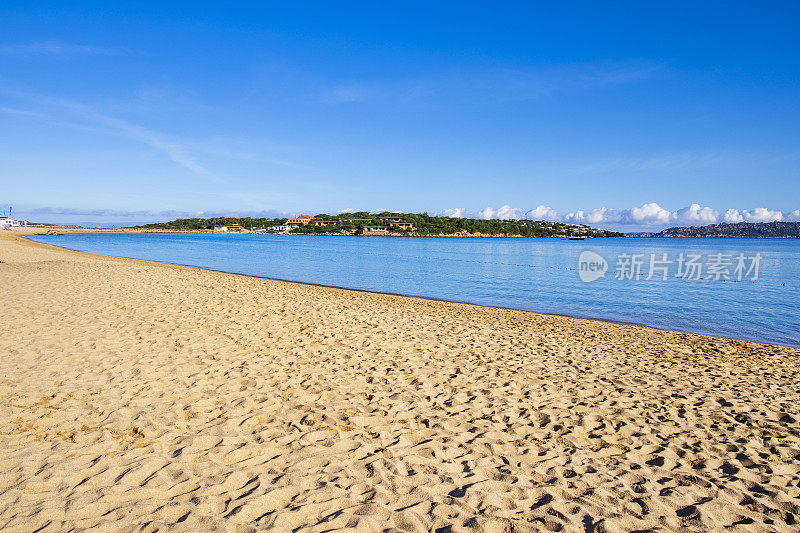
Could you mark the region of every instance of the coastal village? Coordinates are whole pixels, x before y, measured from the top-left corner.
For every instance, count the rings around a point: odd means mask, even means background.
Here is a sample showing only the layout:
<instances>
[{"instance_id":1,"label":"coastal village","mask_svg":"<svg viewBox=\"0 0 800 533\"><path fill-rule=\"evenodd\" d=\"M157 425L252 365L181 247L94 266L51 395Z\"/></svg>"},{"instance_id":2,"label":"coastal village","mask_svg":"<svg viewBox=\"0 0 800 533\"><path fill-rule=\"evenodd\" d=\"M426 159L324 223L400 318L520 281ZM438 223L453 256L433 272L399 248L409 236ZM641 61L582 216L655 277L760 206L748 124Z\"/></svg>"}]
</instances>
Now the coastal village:
<instances>
[{"instance_id":1,"label":"coastal village","mask_svg":"<svg viewBox=\"0 0 800 533\"><path fill-rule=\"evenodd\" d=\"M297 217L288 218L284 224L270 226L258 228L246 228L238 224L214 227L214 232L247 232L259 234L264 233L288 233L303 226L320 227L318 228L338 226L350 234L360 234L366 236L390 236L396 231L401 231L407 233L415 231L413 222L404 221L402 217L379 217L380 225L373 225L373 219L365 218L320 218L305 214Z\"/></svg>"}]
</instances>

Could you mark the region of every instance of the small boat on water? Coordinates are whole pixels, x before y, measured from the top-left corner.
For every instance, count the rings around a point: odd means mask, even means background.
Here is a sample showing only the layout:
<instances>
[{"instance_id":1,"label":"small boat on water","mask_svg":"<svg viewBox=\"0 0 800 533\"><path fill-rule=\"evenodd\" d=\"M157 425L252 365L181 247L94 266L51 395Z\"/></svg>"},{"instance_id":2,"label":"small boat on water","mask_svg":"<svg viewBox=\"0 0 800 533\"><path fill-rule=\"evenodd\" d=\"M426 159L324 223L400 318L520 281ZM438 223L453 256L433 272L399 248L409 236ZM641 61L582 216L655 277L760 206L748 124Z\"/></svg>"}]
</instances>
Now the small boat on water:
<instances>
[{"instance_id":1,"label":"small boat on water","mask_svg":"<svg viewBox=\"0 0 800 533\"><path fill-rule=\"evenodd\" d=\"M586 238L586 236L568 236L568 240L585 240Z\"/></svg>"}]
</instances>

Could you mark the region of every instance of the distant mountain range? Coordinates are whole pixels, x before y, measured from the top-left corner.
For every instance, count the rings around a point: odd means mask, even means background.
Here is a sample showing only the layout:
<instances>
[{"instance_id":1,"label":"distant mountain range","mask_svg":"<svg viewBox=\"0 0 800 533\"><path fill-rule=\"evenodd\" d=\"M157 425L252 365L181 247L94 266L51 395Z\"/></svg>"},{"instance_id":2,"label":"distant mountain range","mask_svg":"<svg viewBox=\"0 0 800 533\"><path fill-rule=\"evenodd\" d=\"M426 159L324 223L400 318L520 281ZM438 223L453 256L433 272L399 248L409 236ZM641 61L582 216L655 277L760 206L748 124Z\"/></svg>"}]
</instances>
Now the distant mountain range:
<instances>
[{"instance_id":1,"label":"distant mountain range","mask_svg":"<svg viewBox=\"0 0 800 533\"><path fill-rule=\"evenodd\" d=\"M656 233L646 232L627 233L627 237L723 237L746 238L800 238L800 222L773 222L755 223L742 222L738 223L729 223L713 224L705 226L677 227L672 227Z\"/></svg>"}]
</instances>

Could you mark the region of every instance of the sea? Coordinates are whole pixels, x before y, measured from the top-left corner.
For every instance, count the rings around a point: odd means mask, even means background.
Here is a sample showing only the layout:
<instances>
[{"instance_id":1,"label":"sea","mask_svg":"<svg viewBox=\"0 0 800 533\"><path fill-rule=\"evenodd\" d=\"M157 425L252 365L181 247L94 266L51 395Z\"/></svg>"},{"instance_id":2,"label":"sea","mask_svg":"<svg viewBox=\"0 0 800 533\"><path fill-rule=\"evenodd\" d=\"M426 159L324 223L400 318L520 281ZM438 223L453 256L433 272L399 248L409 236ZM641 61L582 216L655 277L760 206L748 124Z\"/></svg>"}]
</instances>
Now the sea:
<instances>
[{"instance_id":1,"label":"sea","mask_svg":"<svg viewBox=\"0 0 800 533\"><path fill-rule=\"evenodd\" d=\"M667 238L589 239L578 241L549 238L429 238L230 234L144 233L69 233L61 235L33 236L33 240L84 252L162 262L275 279L461 302L645 325L664 329L800 347L800 239Z\"/></svg>"}]
</instances>

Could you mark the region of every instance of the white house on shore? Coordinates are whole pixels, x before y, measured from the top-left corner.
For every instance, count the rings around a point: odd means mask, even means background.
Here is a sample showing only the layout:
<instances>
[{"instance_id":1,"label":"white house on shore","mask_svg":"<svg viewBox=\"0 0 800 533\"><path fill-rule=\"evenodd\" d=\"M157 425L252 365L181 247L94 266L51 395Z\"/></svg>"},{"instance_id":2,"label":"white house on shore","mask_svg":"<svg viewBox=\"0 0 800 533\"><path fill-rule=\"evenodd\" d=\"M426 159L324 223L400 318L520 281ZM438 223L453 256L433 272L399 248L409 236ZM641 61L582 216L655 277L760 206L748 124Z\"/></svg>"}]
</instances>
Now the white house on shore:
<instances>
[{"instance_id":1,"label":"white house on shore","mask_svg":"<svg viewBox=\"0 0 800 533\"><path fill-rule=\"evenodd\" d=\"M7 230L13 229L15 227L27 227L27 221L16 220L10 217L5 217L0 217L0 228Z\"/></svg>"}]
</instances>

